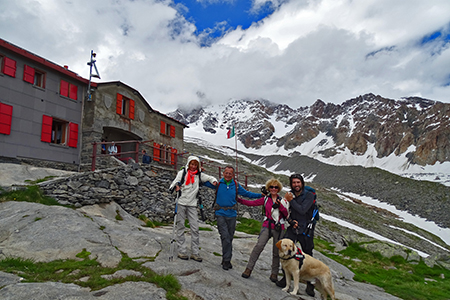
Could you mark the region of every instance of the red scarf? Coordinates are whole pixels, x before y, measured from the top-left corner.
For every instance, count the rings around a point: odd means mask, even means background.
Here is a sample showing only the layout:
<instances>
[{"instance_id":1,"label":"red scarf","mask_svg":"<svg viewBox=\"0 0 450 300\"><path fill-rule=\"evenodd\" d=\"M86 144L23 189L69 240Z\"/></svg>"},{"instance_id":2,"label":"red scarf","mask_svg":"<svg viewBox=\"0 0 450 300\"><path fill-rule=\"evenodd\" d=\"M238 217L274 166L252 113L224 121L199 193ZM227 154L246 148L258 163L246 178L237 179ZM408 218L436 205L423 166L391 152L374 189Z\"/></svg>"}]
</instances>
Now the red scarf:
<instances>
[{"instance_id":1,"label":"red scarf","mask_svg":"<svg viewBox=\"0 0 450 300\"><path fill-rule=\"evenodd\" d=\"M190 183L194 183L194 179L196 173L197 175L198 170L197 170L193 172L189 170L188 170L187 174L186 185L189 185Z\"/></svg>"}]
</instances>

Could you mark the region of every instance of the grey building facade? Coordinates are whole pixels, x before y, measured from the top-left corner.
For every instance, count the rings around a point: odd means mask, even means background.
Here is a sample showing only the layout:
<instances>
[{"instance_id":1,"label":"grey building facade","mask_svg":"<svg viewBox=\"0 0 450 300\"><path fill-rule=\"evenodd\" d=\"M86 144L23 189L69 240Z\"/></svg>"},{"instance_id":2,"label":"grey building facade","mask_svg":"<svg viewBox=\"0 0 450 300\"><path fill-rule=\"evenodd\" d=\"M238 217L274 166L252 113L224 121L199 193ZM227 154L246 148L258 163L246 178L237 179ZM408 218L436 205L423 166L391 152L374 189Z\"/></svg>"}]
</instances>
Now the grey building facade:
<instances>
[{"instance_id":1,"label":"grey building facade","mask_svg":"<svg viewBox=\"0 0 450 300\"><path fill-rule=\"evenodd\" d=\"M75 170L89 170L94 156L101 153L101 146L94 152L94 145L104 140L108 142L115 141L119 152L115 157L126 162L128 158L136 158L137 151L145 149L152 159L164 164L174 165L177 155L183 150L183 131L186 125L153 109L137 90L119 81L100 83L91 82L92 97L89 101L86 97L89 81L64 67L60 66L0 38L0 160L38 161L38 165Z\"/></svg>"},{"instance_id":2,"label":"grey building facade","mask_svg":"<svg viewBox=\"0 0 450 300\"><path fill-rule=\"evenodd\" d=\"M88 83L88 80L77 75L66 67L62 67L19 47L0 39L0 156L15 159L34 159L66 164L76 166L80 163L82 107Z\"/></svg>"},{"instance_id":3,"label":"grey building facade","mask_svg":"<svg viewBox=\"0 0 450 300\"><path fill-rule=\"evenodd\" d=\"M117 145L119 153L125 153L117 155L118 159L135 158L128 152L136 151L136 142L124 143L122 141L139 141L138 145L140 150L145 149L152 159L164 164L174 164L175 156L183 150L183 131L186 125L153 109L141 94L133 88L119 81L98 83L92 95L92 101L86 101L83 116L83 132L82 165L90 165L93 154L93 142L99 143L103 140L109 143L114 141ZM95 154L102 154L99 146Z\"/></svg>"}]
</instances>

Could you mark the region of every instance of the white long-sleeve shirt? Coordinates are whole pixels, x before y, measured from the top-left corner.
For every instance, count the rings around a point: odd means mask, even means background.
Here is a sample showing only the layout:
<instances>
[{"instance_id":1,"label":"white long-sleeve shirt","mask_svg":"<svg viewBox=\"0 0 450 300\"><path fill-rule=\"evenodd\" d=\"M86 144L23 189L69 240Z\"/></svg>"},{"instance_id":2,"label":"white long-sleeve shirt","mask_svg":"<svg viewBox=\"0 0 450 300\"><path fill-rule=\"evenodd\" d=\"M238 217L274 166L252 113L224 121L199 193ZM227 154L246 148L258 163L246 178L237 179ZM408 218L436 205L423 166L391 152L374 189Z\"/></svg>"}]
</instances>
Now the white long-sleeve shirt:
<instances>
[{"instance_id":1,"label":"white long-sleeve shirt","mask_svg":"<svg viewBox=\"0 0 450 300\"><path fill-rule=\"evenodd\" d=\"M197 173L194 177L194 182L187 185L186 184L188 174L189 164L192 159L187 161L186 167L186 175L181 187L181 195L178 200L179 205L192 206L197 206L197 195L199 188L199 177ZM200 174L202 183L207 181L212 184L218 180L214 177L201 172ZM181 182L184 170L180 170L172 183L169 188L170 189L174 187L179 182ZM192 158L198 161L198 159Z\"/></svg>"}]
</instances>

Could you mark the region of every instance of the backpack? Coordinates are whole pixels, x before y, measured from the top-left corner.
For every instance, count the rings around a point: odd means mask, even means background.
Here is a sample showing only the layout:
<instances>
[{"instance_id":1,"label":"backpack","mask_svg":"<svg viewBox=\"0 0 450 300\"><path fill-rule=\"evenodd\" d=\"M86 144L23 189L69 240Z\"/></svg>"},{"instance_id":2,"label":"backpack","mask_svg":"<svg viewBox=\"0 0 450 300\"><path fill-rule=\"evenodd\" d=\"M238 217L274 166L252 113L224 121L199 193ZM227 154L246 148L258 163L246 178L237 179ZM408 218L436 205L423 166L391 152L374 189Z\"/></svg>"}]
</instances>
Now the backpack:
<instances>
[{"instance_id":1,"label":"backpack","mask_svg":"<svg viewBox=\"0 0 450 300\"><path fill-rule=\"evenodd\" d=\"M319 206L317 203L317 197L315 189L309 186L305 186L305 191L311 192L314 196L313 209L313 215L314 223L320 220L319 212Z\"/></svg>"}]
</instances>

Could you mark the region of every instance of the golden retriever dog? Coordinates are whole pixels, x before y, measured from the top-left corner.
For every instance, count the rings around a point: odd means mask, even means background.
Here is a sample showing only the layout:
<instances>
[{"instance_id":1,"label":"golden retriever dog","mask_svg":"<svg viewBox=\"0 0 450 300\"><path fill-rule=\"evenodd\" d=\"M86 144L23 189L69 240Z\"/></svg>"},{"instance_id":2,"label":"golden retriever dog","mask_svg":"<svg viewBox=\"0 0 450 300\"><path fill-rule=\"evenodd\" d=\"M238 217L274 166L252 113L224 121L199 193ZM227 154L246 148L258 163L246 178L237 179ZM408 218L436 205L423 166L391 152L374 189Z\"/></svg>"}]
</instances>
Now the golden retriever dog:
<instances>
[{"instance_id":1,"label":"golden retriever dog","mask_svg":"<svg viewBox=\"0 0 450 300\"><path fill-rule=\"evenodd\" d=\"M294 259L296 254L297 254L299 249L291 239L283 239L278 241L276 245L279 250L279 255L281 260L281 264L286 276L286 287L282 290L288 292L292 277L294 286L291 295L296 295L298 291L300 279L314 283L316 288L321 294L322 300L326 300L328 295L330 295L331 299L335 300L334 284L333 283L329 267L322 262L314 258L307 254L304 254L303 264L299 270L299 260Z\"/></svg>"}]
</instances>

